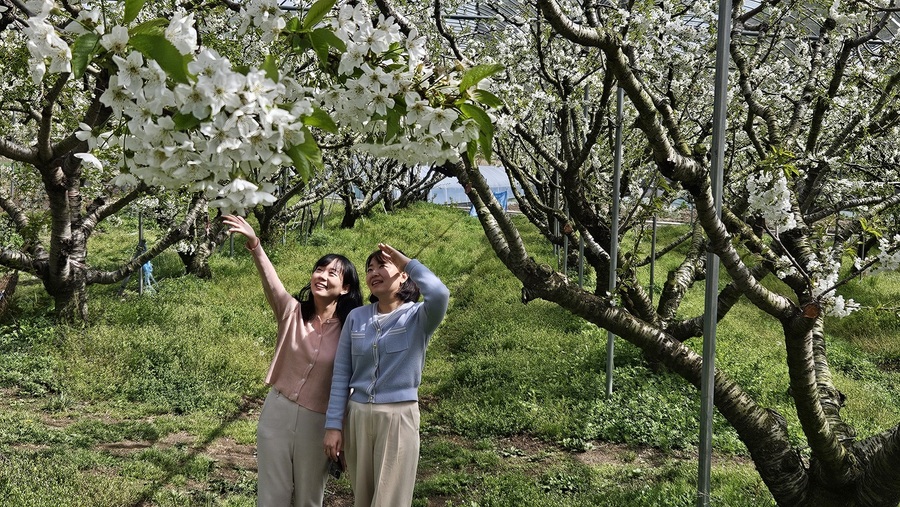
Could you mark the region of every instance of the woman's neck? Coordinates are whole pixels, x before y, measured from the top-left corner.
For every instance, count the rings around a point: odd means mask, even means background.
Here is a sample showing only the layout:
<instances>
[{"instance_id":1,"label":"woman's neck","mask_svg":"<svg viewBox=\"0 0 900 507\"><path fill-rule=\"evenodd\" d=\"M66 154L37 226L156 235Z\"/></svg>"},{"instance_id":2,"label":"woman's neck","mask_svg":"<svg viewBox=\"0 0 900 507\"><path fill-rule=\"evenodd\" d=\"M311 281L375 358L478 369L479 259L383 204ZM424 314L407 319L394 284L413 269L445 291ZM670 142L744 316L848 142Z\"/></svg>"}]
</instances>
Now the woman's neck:
<instances>
[{"instance_id":1,"label":"woman's neck","mask_svg":"<svg viewBox=\"0 0 900 507\"><path fill-rule=\"evenodd\" d=\"M404 302L396 298L392 298L388 301L382 301L380 298L377 304L377 312L384 314L389 313L395 310L400 307Z\"/></svg>"},{"instance_id":2,"label":"woman's neck","mask_svg":"<svg viewBox=\"0 0 900 507\"><path fill-rule=\"evenodd\" d=\"M323 322L332 318L335 316L337 307L337 298L329 301L322 301L315 297L313 298L314 306L314 314Z\"/></svg>"}]
</instances>

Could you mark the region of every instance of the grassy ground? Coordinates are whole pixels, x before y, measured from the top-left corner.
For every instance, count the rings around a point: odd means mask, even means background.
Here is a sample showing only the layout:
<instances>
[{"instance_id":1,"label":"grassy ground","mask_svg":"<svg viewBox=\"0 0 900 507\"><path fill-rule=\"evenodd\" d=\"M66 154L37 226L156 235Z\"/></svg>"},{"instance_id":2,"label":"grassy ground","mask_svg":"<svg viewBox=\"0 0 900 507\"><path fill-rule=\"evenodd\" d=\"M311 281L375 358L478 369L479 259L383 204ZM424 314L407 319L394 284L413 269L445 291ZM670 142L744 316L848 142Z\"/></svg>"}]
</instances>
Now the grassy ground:
<instances>
[{"instance_id":1,"label":"grassy ground","mask_svg":"<svg viewBox=\"0 0 900 507\"><path fill-rule=\"evenodd\" d=\"M289 291L300 289L314 260L327 251L337 251L361 263L379 241L387 241L424 261L452 289L451 309L430 347L422 388L422 451L415 501L416 506L686 506L695 504L698 393L675 376L649 373L633 346L617 340L614 396L605 398L606 334L546 302L520 303L520 284L496 261L477 222L458 210L422 204L409 211L362 220L353 231L336 230L337 216L308 238L293 238L267 249ZM134 506L255 505L255 425L266 387L261 383L272 353L274 326L251 261L238 240L232 257L227 246L212 259L213 281L183 277L177 255L168 252L156 260L157 294L138 296L134 280L120 298L119 286L91 287L89 326L56 328L47 316L50 302L33 280L23 279L0 333L0 506ZM865 436L900 421L897 371L900 364L900 317L877 303L900 300L900 275L893 273L851 284L848 295L870 307L842 321L829 322L831 360L839 388L848 395L847 417ZM751 307L739 305L719 329L718 363L766 404L793 420L779 331ZM714 505L763 506L773 503L732 430L716 418L712 486ZM112 263L129 257L137 241L135 225L128 220L91 239L92 263ZM326 505L349 506L352 498L347 480L329 482ZM529 237L533 255L553 264L552 251L536 237ZM660 229L660 244L679 232L671 227ZM690 308L695 312L703 302L699 287ZM670 266L663 262L657 268L657 281Z\"/></svg>"}]
</instances>

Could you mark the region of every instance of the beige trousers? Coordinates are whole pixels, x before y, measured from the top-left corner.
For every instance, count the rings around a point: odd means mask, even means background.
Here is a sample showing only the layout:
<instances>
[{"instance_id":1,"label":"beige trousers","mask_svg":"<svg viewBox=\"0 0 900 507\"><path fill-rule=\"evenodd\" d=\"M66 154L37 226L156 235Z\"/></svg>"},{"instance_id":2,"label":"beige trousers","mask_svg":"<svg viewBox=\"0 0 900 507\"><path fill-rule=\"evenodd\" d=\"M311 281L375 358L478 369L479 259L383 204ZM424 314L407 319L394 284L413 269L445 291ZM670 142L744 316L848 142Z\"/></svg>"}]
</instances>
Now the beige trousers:
<instances>
[{"instance_id":1,"label":"beige trousers","mask_svg":"<svg viewBox=\"0 0 900 507\"><path fill-rule=\"evenodd\" d=\"M349 479L353 488L355 500L354 507L409 507L412 501L419 456L420 441L419 437L420 415L417 401L384 404L362 403L350 401L344 431L344 443Z\"/></svg>"},{"instance_id":2,"label":"beige trousers","mask_svg":"<svg viewBox=\"0 0 900 507\"><path fill-rule=\"evenodd\" d=\"M258 507L289 507L293 498L293 507L322 507L324 491L328 475L328 461L323 449L325 414L311 411L291 401L273 388L267 396L259 420L257 432L258 486Z\"/></svg>"}]
</instances>

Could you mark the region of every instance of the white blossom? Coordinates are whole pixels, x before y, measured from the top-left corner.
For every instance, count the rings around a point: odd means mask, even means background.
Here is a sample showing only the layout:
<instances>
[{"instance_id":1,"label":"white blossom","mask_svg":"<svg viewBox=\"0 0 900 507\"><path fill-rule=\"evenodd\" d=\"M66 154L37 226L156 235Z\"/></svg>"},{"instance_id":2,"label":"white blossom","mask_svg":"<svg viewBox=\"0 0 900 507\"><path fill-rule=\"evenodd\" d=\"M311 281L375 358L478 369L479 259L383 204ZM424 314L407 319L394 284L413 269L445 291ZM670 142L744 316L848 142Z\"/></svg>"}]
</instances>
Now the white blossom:
<instances>
[{"instance_id":1,"label":"white blossom","mask_svg":"<svg viewBox=\"0 0 900 507\"><path fill-rule=\"evenodd\" d=\"M80 159L85 163L97 169L102 169L103 165L101 161L94 155L90 153L77 153L73 155Z\"/></svg>"},{"instance_id":2,"label":"white blossom","mask_svg":"<svg viewBox=\"0 0 900 507\"><path fill-rule=\"evenodd\" d=\"M197 48L197 33L194 27L194 22L193 13L186 14L184 10L179 8L174 15L164 33L165 38L171 42L181 54L186 55L195 52Z\"/></svg>"},{"instance_id":3,"label":"white blossom","mask_svg":"<svg viewBox=\"0 0 900 507\"><path fill-rule=\"evenodd\" d=\"M126 27L116 25L113 27L111 31L103 35L100 40L100 44L110 52L118 54L124 54L127 48L129 37L128 31Z\"/></svg>"},{"instance_id":4,"label":"white blossom","mask_svg":"<svg viewBox=\"0 0 900 507\"><path fill-rule=\"evenodd\" d=\"M792 207L790 199L791 193L784 175L779 173L775 176L768 172L761 172L748 178L746 184L748 199L751 211L759 213L775 233L788 231L798 226L792 211Z\"/></svg>"}]
</instances>

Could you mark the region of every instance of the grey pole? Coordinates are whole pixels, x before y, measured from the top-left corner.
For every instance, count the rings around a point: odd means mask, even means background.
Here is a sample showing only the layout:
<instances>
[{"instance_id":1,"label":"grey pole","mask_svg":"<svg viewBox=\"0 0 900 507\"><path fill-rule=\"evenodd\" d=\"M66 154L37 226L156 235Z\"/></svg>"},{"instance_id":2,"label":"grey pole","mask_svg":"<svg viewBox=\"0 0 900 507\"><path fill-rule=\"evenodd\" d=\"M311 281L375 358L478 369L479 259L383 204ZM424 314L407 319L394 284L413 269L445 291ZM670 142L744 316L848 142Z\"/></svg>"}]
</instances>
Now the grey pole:
<instances>
[{"instance_id":1,"label":"grey pole","mask_svg":"<svg viewBox=\"0 0 900 507\"><path fill-rule=\"evenodd\" d=\"M139 245L142 245L144 240L143 235L143 228L142 211L139 211L138 219ZM139 295L143 295L143 265L138 267L138 275ZM139 255L143 253L141 251Z\"/></svg>"},{"instance_id":2,"label":"grey pole","mask_svg":"<svg viewBox=\"0 0 900 507\"><path fill-rule=\"evenodd\" d=\"M583 289L584 283L584 240L583 233L579 233L579 245L578 268L579 287ZM584 90L584 106L583 110L585 123L586 127L584 128L587 136L588 126L590 116L589 111L587 106L589 97L589 85L585 83Z\"/></svg>"},{"instance_id":3,"label":"grey pole","mask_svg":"<svg viewBox=\"0 0 900 507\"><path fill-rule=\"evenodd\" d=\"M583 234L580 234L579 243L579 252L578 269L579 287L583 287L584 283L584 241Z\"/></svg>"},{"instance_id":4,"label":"grey pole","mask_svg":"<svg viewBox=\"0 0 900 507\"><path fill-rule=\"evenodd\" d=\"M617 265L620 195L621 172L623 153L622 139L623 119L624 89L619 86L617 94L617 109L615 141L613 189L613 197L611 213L610 242L610 257L608 291L613 301L616 288L617 276L616 277ZM615 335L609 330L607 336L606 392L607 397L612 396L614 357L614 343Z\"/></svg>"},{"instance_id":5,"label":"grey pole","mask_svg":"<svg viewBox=\"0 0 900 507\"><path fill-rule=\"evenodd\" d=\"M704 334L702 355L700 432L697 507L708 507L710 500L710 485L715 376L715 349L717 318L717 304L719 273L719 258L709 249L706 262L707 270L705 293ZM714 98L713 124L710 173L712 193L717 217L721 217L723 168L728 94L728 76L732 2L728 0L721 0L719 4L718 19Z\"/></svg>"},{"instance_id":6,"label":"grey pole","mask_svg":"<svg viewBox=\"0 0 900 507\"><path fill-rule=\"evenodd\" d=\"M559 253L560 247L555 241L558 237L560 233L560 226L559 221L555 214L552 220L552 229L554 237L554 254L557 258L557 269L560 269L560 264ZM554 173L552 181L553 188L552 209L558 209L560 202L560 198L558 190L559 186L559 174Z\"/></svg>"},{"instance_id":7,"label":"grey pole","mask_svg":"<svg viewBox=\"0 0 900 507\"><path fill-rule=\"evenodd\" d=\"M562 258L563 256L562 265L562 271L564 275L568 276L568 254L569 242L568 233L567 235L563 229L563 247ZM565 207L565 213L568 218L568 214L569 216L568 204Z\"/></svg>"},{"instance_id":8,"label":"grey pole","mask_svg":"<svg viewBox=\"0 0 900 507\"><path fill-rule=\"evenodd\" d=\"M651 251L650 256L649 292L650 302L653 303L654 284L656 247L657 239L657 217L655 214L652 219Z\"/></svg>"}]
</instances>

